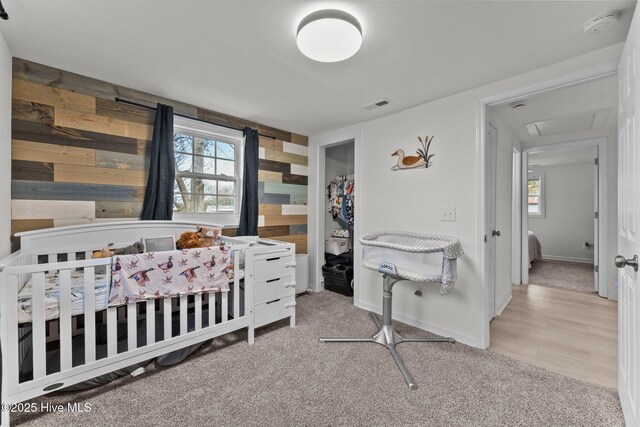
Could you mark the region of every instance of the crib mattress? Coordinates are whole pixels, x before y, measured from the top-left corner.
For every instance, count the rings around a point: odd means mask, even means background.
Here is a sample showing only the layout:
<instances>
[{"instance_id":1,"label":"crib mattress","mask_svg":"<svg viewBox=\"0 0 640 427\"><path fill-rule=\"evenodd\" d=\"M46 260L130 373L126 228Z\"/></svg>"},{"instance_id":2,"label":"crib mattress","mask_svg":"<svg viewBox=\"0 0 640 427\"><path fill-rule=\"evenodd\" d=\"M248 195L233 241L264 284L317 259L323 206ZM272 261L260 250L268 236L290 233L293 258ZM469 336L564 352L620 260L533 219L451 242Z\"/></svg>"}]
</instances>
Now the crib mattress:
<instances>
[{"instance_id":1,"label":"crib mattress","mask_svg":"<svg viewBox=\"0 0 640 427\"><path fill-rule=\"evenodd\" d=\"M60 282L58 273L49 273L45 275L45 320L50 320L58 318L60 313L59 304L59 284ZM81 271L75 271L71 273L71 293L72 315L78 315L84 313L84 273ZM18 323L29 323L32 319L32 311L33 277L23 287L18 294ZM95 274L95 297L96 311L104 310L107 306L108 286L107 274Z\"/></svg>"}]
</instances>

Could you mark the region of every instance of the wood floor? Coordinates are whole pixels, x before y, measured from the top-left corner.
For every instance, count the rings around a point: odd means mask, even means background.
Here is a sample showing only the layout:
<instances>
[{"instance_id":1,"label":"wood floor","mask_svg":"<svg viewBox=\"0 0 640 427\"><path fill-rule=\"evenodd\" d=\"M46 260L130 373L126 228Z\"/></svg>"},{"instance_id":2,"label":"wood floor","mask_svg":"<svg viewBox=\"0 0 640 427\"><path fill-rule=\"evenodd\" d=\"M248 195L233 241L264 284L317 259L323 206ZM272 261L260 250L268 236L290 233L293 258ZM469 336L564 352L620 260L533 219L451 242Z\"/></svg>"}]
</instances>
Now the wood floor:
<instances>
[{"instance_id":1,"label":"wood floor","mask_svg":"<svg viewBox=\"0 0 640 427\"><path fill-rule=\"evenodd\" d=\"M601 298L595 295L555 288L532 285L521 285L513 288L512 299L501 315L491 322L490 350L578 379L617 390L617 302Z\"/></svg>"}]
</instances>

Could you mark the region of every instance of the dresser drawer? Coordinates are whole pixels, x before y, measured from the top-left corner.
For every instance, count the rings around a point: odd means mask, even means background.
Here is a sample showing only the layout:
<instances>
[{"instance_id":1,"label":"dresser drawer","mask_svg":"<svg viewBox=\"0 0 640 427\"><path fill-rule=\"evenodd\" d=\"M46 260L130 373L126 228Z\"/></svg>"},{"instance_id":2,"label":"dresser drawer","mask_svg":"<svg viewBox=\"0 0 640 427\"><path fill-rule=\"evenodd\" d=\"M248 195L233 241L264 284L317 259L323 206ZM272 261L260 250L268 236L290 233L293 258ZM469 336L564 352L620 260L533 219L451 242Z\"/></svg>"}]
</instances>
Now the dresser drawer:
<instances>
[{"instance_id":1,"label":"dresser drawer","mask_svg":"<svg viewBox=\"0 0 640 427\"><path fill-rule=\"evenodd\" d=\"M256 280L254 286L254 298L257 305L262 302L271 301L280 297L290 296L295 294L295 278L291 274L286 276L269 279L264 279Z\"/></svg>"},{"instance_id":2,"label":"dresser drawer","mask_svg":"<svg viewBox=\"0 0 640 427\"><path fill-rule=\"evenodd\" d=\"M271 301L256 305L254 311L254 322L256 328L276 321L282 319L289 317L295 313L295 295L284 297Z\"/></svg>"},{"instance_id":3,"label":"dresser drawer","mask_svg":"<svg viewBox=\"0 0 640 427\"><path fill-rule=\"evenodd\" d=\"M254 278L255 280L276 278L284 276L295 274L295 257L289 252L285 254L274 254L263 259L259 259L254 262Z\"/></svg>"}]
</instances>

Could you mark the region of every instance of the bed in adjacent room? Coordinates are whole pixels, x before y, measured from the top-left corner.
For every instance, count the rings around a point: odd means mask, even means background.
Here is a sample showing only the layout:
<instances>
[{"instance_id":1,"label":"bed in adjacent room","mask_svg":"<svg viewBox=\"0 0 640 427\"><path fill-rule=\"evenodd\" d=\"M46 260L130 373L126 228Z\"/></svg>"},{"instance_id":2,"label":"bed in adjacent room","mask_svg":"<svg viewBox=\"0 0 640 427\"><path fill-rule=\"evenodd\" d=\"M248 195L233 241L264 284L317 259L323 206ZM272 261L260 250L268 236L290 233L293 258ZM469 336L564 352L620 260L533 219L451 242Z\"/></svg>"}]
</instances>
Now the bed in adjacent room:
<instances>
[{"instance_id":1,"label":"bed in adjacent room","mask_svg":"<svg viewBox=\"0 0 640 427\"><path fill-rule=\"evenodd\" d=\"M537 260L542 262L542 255L541 244L535 233L529 230L528 233L528 242L529 264L529 270L532 266L532 263Z\"/></svg>"}]
</instances>

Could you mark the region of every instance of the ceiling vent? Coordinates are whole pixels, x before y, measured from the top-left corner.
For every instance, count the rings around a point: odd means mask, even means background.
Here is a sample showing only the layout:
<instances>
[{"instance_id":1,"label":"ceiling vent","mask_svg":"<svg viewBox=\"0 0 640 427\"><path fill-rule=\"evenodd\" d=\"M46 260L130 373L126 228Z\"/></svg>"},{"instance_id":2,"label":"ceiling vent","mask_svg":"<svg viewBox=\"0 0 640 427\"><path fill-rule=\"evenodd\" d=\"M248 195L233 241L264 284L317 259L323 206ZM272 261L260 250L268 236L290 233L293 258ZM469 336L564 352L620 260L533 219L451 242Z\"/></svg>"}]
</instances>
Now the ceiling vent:
<instances>
[{"instance_id":1,"label":"ceiling vent","mask_svg":"<svg viewBox=\"0 0 640 427\"><path fill-rule=\"evenodd\" d=\"M387 98L380 100L364 106L365 109L370 110L371 110L388 105L390 102Z\"/></svg>"},{"instance_id":2,"label":"ceiling vent","mask_svg":"<svg viewBox=\"0 0 640 427\"><path fill-rule=\"evenodd\" d=\"M600 129L604 126L608 112L608 110L600 110L600 111L540 121L527 124L525 126L530 136L535 137L541 137L570 132Z\"/></svg>"},{"instance_id":3,"label":"ceiling vent","mask_svg":"<svg viewBox=\"0 0 640 427\"><path fill-rule=\"evenodd\" d=\"M605 32L609 26L614 24L618 22L620 13L617 10L612 12L606 13L592 18L586 21L583 26L584 32L586 34L595 34Z\"/></svg>"}]
</instances>

